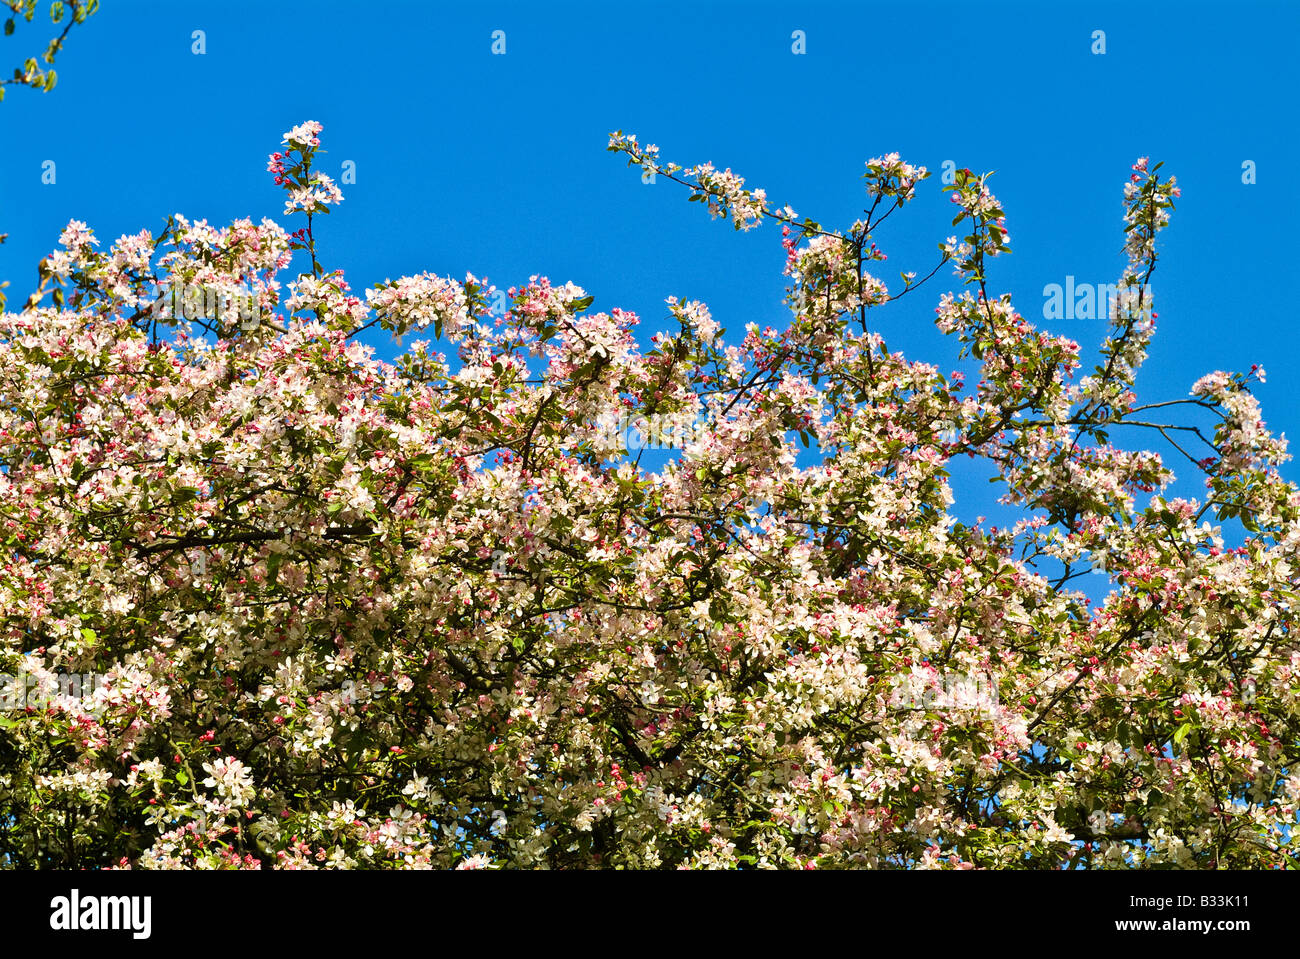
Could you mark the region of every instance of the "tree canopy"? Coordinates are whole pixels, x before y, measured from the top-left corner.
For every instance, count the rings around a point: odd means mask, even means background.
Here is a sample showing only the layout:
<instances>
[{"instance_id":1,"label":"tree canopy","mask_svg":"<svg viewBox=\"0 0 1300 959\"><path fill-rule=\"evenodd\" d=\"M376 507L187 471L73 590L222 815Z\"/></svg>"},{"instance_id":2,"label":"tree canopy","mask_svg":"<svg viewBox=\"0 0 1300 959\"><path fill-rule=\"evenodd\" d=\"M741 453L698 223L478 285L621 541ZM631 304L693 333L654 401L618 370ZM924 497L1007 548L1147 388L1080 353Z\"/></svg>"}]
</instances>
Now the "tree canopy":
<instances>
[{"instance_id":1,"label":"tree canopy","mask_svg":"<svg viewBox=\"0 0 1300 959\"><path fill-rule=\"evenodd\" d=\"M10 677L0 729L0 862L12 867L1037 867L1294 867L1300 782L1300 648L1293 634L1300 491L1278 473L1286 444L1266 431L1248 375L1211 371L1181 397L1138 404L1133 384L1155 328L1149 285L1178 185L1139 159L1123 189L1125 266L1097 366L1083 372L1076 341L1038 329L990 287L1010 234L987 177L960 169L949 185L957 234L938 242L934 261L886 282L877 231L927 184L928 172L891 154L866 163L864 216L840 231L776 206L729 169L678 166L621 132L609 148L741 229L780 224L791 314L781 330L748 325L729 341L704 303L667 299L668 332L643 337L639 317L537 275L501 290L479 277L405 276L356 294L317 243L320 225L344 197L313 165L321 127L309 122L290 131L268 164L300 229L266 218L218 227L181 216L103 247L86 223L70 222L21 310L0 315L0 669ZM888 350L870 312L905 297L916 308L946 266L962 285L930 300L955 356L979 361L978 383ZM1004 528L956 520L949 470L964 457L986 462L1020 521ZM1204 498L1165 497L1174 474L1159 451L1120 446L1117 436L1150 438L1205 481ZM357 338L375 325L413 341L388 363ZM643 440L667 431L677 452L656 469L644 465L629 423ZM1113 591L1094 606L1075 579L1093 568L1113 577Z\"/></svg>"}]
</instances>

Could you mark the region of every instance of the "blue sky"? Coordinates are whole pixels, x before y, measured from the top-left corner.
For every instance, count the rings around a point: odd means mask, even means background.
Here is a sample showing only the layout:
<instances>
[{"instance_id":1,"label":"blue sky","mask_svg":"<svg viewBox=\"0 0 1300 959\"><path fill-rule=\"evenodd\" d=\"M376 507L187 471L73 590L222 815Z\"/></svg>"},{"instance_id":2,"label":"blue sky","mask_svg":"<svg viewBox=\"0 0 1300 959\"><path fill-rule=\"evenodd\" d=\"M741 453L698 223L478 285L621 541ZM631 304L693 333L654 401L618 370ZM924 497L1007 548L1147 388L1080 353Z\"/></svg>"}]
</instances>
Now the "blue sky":
<instances>
[{"instance_id":1,"label":"blue sky","mask_svg":"<svg viewBox=\"0 0 1300 959\"><path fill-rule=\"evenodd\" d=\"M35 284L35 267L70 218L86 220L104 243L178 213L215 222L280 215L283 202L264 165L284 130L309 118L325 124L323 170L337 177L344 160L356 162L357 181L319 233L324 264L345 269L354 289L423 269L462 278L467 269L506 287L536 273L585 286L599 310L618 306L641 314L647 334L664 326L666 295L703 299L726 328L783 323L780 234L771 224L743 235L708 217L672 183L646 184L605 146L611 130L632 132L684 166L710 159L827 226L845 227L862 211L864 160L893 150L935 171L915 203L877 233L895 287L899 270L928 271L953 227L937 173L945 161L996 174L990 185L1007 211L1014 254L994 261L990 289L1011 292L1022 314L1039 321L1048 283L1112 283L1122 268L1121 190L1136 156L1164 160L1183 188L1154 281L1160 329L1139 386L1144 401L1180 397L1205 371L1265 365L1270 383L1258 389L1271 428L1300 436L1300 408L1291 397L1300 376L1292 235L1300 201L1294 177L1297 3L998 3L501 3L271 4L104 0L102 11L74 32L58 62L59 86L48 95L10 88L0 114L0 264L16 302ZM933 330L933 305L960 282L945 269L924 290L874 314L890 348L953 369L954 344ZM6 70L43 46L49 24L0 40ZM1080 340L1088 356L1106 332L1104 319L1043 322ZM985 511L988 486L963 475L957 482L959 516ZM491 53L493 30L506 31L506 55ZM56 184L40 183L44 160L57 163ZM1091 53L1095 30L1105 30L1105 55ZM193 31L203 29L207 53L193 54ZM1255 163L1257 183L1242 183L1243 162ZM791 52L796 29L806 35L806 54ZM374 330L381 357L394 349Z\"/></svg>"}]
</instances>

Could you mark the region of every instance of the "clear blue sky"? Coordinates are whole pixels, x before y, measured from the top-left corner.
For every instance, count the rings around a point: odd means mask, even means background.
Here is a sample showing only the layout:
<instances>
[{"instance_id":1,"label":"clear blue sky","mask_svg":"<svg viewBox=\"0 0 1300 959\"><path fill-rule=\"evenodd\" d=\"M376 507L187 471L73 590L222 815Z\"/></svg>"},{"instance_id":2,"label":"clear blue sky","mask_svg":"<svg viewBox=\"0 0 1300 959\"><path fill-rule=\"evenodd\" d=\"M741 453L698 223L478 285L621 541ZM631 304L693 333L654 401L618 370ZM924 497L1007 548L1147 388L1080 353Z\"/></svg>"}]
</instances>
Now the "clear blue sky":
<instances>
[{"instance_id":1,"label":"clear blue sky","mask_svg":"<svg viewBox=\"0 0 1300 959\"><path fill-rule=\"evenodd\" d=\"M536 273L585 286L600 308L638 311L650 332L661 327L666 295L704 299L728 330L783 321L780 235L771 224L743 235L708 217L670 182L647 186L605 147L610 130L633 132L682 165L710 159L827 226L844 227L861 211L863 161L892 150L937 172L945 161L997 174L991 184L1007 211L1014 255L996 260L990 287L1012 292L1023 315L1041 319L1046 283L1113 283L1121 271L1121 190L1136 156L1162 159L1184 188L1154 281L1160 330L1139 388L1142 399L1178 398L1205 371L1266 365L1270 383L1258 389L1270 427L1300 437L1300 408L1291 397L1300 379L1293 238L1300 199L1295 177L1298 3L740 3L363 3L145 2L103 0L102 12L74 32L58 63L59 87L47 96L12 87L0 109L0 228L0 272L18 303L35 282L35 267L70 218L86 220L105 244L178 212L215 222L280 215L282 203L264 165L284 130L309 118L325 124L323 169L336 176L345 159L357 163L357 182L319 232L325 265L344 267L354 288L425 269L461 278L468 269L505 287ZM937 176L875 238L889 254L887 282L905 268L927 273L952 219ZM944 269L926 289L875 315L890 347L952 369L952 344L933 330L933 305L958 280ZM1104 319L1045 323L1080 340L1089 354L1105 333ZM37 45L28 27L0 43L5 71ZM958 513L968 519L989 487L962 477ZM41 185L41 163L57 162L57 184ZM491 54L491 33L506 31L506 55ZM206 31L206 54L191 53L193 30ZM795 29L806 32L806 55L790 51ZM1106 31L1106 54L1091 53L1094 30ZM1257 184L1241 183L1246 160L1256 163ZM391 357L382 334L369 341Z\"/></svg>"}]
</instances>

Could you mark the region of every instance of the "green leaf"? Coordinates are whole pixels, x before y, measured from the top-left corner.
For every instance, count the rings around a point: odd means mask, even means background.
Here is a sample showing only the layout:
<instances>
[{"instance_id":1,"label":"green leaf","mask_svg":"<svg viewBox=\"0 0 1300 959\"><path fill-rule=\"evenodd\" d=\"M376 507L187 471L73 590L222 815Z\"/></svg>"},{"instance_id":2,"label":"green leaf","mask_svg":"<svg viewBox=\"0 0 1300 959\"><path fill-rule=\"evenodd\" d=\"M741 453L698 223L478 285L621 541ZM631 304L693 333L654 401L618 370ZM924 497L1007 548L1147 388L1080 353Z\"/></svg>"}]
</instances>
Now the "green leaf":
<instances>
[{"instance_id":1,"label":"green leaf","mask_svg":"<svg viewBox=\"0 0 1300 959\"><path fill-rule=\"evenodd\" d=\"M178 784L182 786L186 785L188 783L189 779L188 775L182 770L178 770L175 775L175 779Z\"/></svg>"},{"instance_id":2,"label":"green leaf","mask_svg":"<svg viewBox=\"0 0 1300 959\"><path fill-rule=\"evenodd\" d=\"M1184 722L1175 733L1173 739L1175 745L1180 745L1190 732L1193 725L1189 722Z\"/></svg>"}]
</instances>

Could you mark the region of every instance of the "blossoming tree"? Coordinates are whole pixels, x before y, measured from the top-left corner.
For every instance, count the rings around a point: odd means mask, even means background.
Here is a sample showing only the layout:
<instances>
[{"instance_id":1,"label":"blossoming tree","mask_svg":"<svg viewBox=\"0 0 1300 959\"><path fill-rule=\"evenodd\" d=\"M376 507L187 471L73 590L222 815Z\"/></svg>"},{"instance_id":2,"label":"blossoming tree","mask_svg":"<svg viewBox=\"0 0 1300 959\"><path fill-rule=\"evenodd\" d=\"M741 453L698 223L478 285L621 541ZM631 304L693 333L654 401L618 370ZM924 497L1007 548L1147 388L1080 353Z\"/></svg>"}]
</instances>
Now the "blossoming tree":
<instances>
[{"instance_id":1,"label":"blossoming tree","mask_svg":"<svg viewBox=\"0 0 1300 959\"><path fill-rule=\"evenodd\" d=\"M1148 286L1177 185L1142 159L1124 190L1128 264L1098 367L1080 378L1077 343L1037 329L990 289L992 260L1009 249L1003 214L984 177L960 170L950 189L960 233L893 289L872 272L885 257L872 238L929 175L892 155L867 163L865 216L840 232L779 208L729 170L671 165L633 137L615 134L609 146L744 230L774 219L783 230L791 320L726 343L704 304L668 299L671 332L637 340L638 317L538 277L501 292L481 278L404 277L359 294L320 261L315 226L343 197L313 166L320 125L294 128L269 164L302 228L242 220L221 228L175 215L160 235L125 235L104 250L84 223L70 223L23 307L0 318L0 669L14 678L0 726L0 861L8 866L238 867L1276 867L1296 863L1300 653L1293 631L1300 492L1278 474L1285 443L1266 432L1247 376L1211 372L1184 396L1138 405L1133 384L1154 328ZM977 385L886 349L869 312L912 294L948 264L963 287L938 299L937 324L982 370ZM1009 529L962 524L950 514L949 464L965 456L988 461L1022 519ZM648 471L609 423L662 413L703 423L667 465ZM1204 499L1164 498L1173 474L1160 455L1111 442L1146 435L1205 477ZM393 363L380 362L356 335L374 325L415 339ZM1107 570L1115 587L1097 609L1074 587L1086 569ZM97 677L79 696L57 684L69 674ZM311 268L281 286L296 252Z\"/></svg>"}]
</instances>

